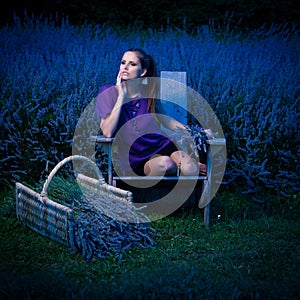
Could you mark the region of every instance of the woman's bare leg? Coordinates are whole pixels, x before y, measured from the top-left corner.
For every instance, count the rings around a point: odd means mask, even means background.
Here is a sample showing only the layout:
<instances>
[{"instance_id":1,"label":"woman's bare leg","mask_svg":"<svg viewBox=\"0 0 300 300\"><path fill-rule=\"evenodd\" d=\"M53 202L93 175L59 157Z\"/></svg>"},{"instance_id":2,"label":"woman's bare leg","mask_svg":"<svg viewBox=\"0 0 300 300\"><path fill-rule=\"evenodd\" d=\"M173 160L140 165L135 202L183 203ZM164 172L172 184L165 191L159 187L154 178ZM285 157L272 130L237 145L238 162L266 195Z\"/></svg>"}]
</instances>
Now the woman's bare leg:
<instances>
[{"instance_id":1,"label":"woman's bare leg","mask_svg":"<svg viewBox=\"0 0 300 300\"><path fill-rule=\"evenodd\" d=\"M177 167L180 162L180 167L181 175L190 176L198 176L199 172L206 173L206 165L196 161L192 158L186 153L182 151L173 152L171 156L156 156L152 158L145 164L144 169L144 173L148 176L152 176L175 175L177 172Z\"/></svg>"},{"instance_id":2,"label":"woman's bare leg","mask_svg":"<svg viewBox=\"0 0 300 300\"><path fill-rule=\"evenodd\" d=\"M180 167L181 175L190 176L198 176L199 174L199 164L186 153L182 151L175 151L177 152L173 152L170 157L175 163L178 167L179 162L180 163Z\"/></svg>"},{"instance_id":3,"label":"woman's bare leg","mask_svg":"<svg viewBox=\"0 0 300 300\"><path fill-rule=\"evenodd\" d=\"M156 156L147 161L144 167L144 171L145 175L150 176L161 176L173 174L175 175L176 173L177 167L174 161L168 156Z\"/></svg>"}]
</instances>

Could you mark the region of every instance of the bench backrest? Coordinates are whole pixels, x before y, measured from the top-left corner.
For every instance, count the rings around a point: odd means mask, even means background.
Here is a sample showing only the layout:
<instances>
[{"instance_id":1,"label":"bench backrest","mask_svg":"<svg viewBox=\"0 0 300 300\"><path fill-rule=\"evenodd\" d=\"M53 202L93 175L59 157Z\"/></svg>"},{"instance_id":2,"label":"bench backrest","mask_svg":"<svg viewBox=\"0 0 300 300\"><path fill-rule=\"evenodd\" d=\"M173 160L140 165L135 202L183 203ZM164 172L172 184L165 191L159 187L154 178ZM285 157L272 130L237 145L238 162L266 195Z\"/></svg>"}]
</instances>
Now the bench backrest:
<instances>
[{"instance_id":1,"label":"bench backrest","mask_svg":"<svg viewBox=\"0 0 300 300\"><path fill-rule=\"evenodd\" d=\"M161 71L161 76L160 93L159 98L163 100L169 100L166 104L168 108L168 114L175 119L184 124L187 124L187 89L186 82L187 84L186 72L168 71Z\"/></svg>"}]
</instances>

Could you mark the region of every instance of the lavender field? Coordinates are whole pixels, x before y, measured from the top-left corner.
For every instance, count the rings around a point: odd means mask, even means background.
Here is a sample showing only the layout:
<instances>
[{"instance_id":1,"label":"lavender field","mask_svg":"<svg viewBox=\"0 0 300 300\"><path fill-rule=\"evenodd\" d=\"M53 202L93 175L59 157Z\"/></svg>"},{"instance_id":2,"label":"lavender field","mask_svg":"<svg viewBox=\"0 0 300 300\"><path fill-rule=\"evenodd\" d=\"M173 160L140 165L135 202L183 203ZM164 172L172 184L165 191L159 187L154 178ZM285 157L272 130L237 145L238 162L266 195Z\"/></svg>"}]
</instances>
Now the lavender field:
<instances>
[{"instance_id":1,"label":"lavender field","mask_svg":"<svg viewBox=\"0 0 300 300\"><path fill-rule=\"evenodd\" d=\"M133 46L141 47L154 56L160 70L186 71L189 86L201 94L213 108L221 123L227 140L227 165L224 184L243 186L243 191L250 194L258 201L264 201L262 192L281 193L285 196L291 197L299 193L299 149L300 51L300 43L299 34L295 29L279 26L247 32L236 32L230 28L220 30L212 26L204 26L196 29L193 35L179 30L171 29L163 31L134 32L133 30L120 34L102 25L74 27L65 20L58 26L51 22L28 19L24 24L16 19L15 24L0 29L0 53L1 75L0 118L1 130L0 159L1 185L10 185L17 181L34 182L39 180L62 159L70 155L72 150L72 139L77 122L84 109L92 100L101 86L108 83L114 83L119 65L119 60L124 50Z\"/></svg>"}]
</instances>

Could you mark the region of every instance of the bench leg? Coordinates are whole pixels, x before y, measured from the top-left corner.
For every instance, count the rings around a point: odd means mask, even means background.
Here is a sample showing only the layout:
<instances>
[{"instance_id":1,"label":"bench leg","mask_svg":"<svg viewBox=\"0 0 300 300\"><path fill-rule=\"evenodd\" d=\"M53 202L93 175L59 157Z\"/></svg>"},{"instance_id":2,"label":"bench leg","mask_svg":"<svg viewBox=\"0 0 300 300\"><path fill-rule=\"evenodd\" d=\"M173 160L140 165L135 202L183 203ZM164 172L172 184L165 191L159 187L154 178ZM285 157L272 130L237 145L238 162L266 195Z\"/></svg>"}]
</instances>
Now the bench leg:
<instances>
[{"instance_id":1,"label":"bench leg","mask_svg":"<svg viewBox=\"0 0 300 300\"><path fill-rule=\"evenodd\" d=\"M205 206L204 211L204 222L205 228L208 228L209 226L209 219L210 207L210 203L209 203Z\"/></svg>"},{"instance_id":2,"label":"bench leg","mask_svg":"<svg viewBox=\"0 0 300 300\"><path fill-rule=\"evenodd\" d=\"M210 184L209 180L204 180L203 182L202 191L198 205L198 206L200 209L204 209L204 224L207 229L209 226L209 222L210 204Z\"/></svg>"}]
</instances>

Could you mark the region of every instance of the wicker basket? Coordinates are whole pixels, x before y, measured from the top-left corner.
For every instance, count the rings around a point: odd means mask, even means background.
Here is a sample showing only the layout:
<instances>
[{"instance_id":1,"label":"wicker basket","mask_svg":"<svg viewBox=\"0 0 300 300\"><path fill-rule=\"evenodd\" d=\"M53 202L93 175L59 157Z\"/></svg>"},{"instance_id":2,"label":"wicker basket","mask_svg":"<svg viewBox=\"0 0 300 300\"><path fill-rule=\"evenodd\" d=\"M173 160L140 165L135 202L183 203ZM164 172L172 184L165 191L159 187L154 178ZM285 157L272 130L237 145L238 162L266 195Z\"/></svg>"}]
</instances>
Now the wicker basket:
<instances>
[{"instance_id":1,"label":"wicker basket","mask_svg":"<svg viewBox=\"0 0 300 300\"><path fill-rule=\"evenodd\" d=\"M45 182L41 194L38 193L18 182L16 184L16 214L18 219L36 232L65 245L72 249L76 248L74 240L75 240L75 231L74 213L72 209L49 199L47 195L47 190L52 179L61 166L72 160L78 160L85 161L91 164L96 172L98 179L91 178L82 174L77 175L77 182L86 188L91 189L100 193L103 195L114 196L114 199L122 201L132 201L132 193L112 186L106 183L100 173L98 168L94 162L86 157L78 155L74 155L66 158L57 164L50 174Z\"/></svg>"}]
</instances>

